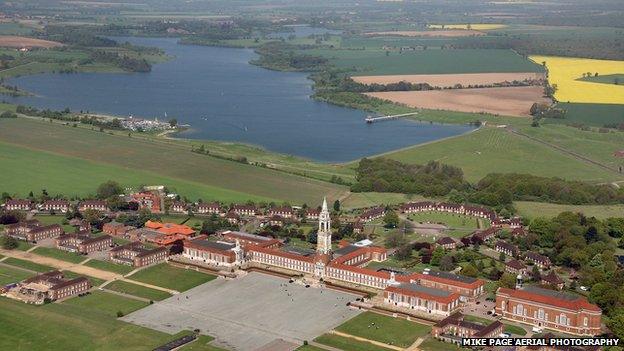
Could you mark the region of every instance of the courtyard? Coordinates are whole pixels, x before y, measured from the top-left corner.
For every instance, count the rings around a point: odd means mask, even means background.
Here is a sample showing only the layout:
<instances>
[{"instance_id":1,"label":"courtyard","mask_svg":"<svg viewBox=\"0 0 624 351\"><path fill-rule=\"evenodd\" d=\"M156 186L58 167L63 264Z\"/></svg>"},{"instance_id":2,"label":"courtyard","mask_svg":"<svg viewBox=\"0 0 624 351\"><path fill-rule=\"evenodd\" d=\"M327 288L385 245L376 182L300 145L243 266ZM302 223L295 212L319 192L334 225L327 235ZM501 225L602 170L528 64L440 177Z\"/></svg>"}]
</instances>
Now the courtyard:
<instances>
[{"instance_id":1,"label":"courtyard","mask_svg":"<svg viewBox=\"0 0 624 351\"><path fill-rule=\"evenodd\" d=\"M172 334L184 330L199 329L201 333L215 337L214 345L233 350L254 350L277 339L282 339L300 344L305 340L311 340L357 315L360 311L349 308L346 303L353 300L358 296L328 289L308 288L277 277L260 273L250 273L243 277L232 280L219 278L125 316L121 320Z\"/></svg>"}]
</instances>

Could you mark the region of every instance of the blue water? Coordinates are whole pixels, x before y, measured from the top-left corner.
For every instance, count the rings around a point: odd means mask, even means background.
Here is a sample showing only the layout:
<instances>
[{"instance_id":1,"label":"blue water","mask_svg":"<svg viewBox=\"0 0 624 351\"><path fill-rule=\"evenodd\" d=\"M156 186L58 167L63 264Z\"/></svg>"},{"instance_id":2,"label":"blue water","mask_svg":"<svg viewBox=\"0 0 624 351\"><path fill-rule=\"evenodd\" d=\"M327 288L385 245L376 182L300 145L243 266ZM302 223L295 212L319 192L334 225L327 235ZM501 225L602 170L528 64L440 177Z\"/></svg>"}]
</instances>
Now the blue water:
<instances>
[{"instance_id":1,"label":"blue water","mask_svg":"<svg viewBox=\"0 0 624 351\"><path fill-rule=\"evenodd\" d=\"M191 129L179 135L185 138L242 142L261 146L272 151L300 156L323 162L343 162L408 146L460 134L471 130L470 126L445 125L396 120L369 125L364 122L365 112L314 101L309 97L313 92L306 73L291 73L271 71L248 64L255 55L252 50L183 45L178 44L175 38L122 38L136 44L160 47L176 58L165 63L154 65L151 73L119 73L41 74L10 79L10 83L37 95L16 97L0 97L12 103L59 110L68 107L74 111L86 111L124 116L164 118L165 112L169 118L176 117L180 123L191 124Z\"/></svg>"}]
</instances>

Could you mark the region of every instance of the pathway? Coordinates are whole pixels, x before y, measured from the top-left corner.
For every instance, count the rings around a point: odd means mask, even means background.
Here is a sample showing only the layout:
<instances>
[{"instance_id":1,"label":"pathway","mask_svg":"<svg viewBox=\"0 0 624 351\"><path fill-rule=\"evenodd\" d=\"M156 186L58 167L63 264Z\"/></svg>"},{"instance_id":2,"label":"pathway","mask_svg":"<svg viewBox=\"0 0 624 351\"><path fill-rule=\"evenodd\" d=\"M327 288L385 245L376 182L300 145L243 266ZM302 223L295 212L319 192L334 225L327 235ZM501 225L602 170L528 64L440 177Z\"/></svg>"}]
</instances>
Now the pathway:
<instances>
[{"instance_id":1,"label":"pathway","mask_svg":"<svg viewBox=\"0 0 624 351\"><path fill-rule=\"evenodd\" d=\"M135 295L128 294L121 292L113 290L107 289L101 289L104 291L108 293L109 293L124 297L149 303L150 301L149 299L140 297Z\"/></svg>"},{"instance_id":2,"label":"pathway","mask_svg":"<svg viewBox=\"0 0 624 351\"><path fill-rule=\"evenodd\" d=\"M399 351L403 351L404 349L400 347L373 340L368 339L341 332L335 330L331 330L330 333L340 336L354 339L360 341L367 342L375 345L378 346L390 349Z\"/></svg>"},{"instance_id":3,"label":"pathway","mask_svg":"<svg viewBox=\"0 0 624 351\"><path fill-rule=\"evenodd\" d=\"M426 339L423 337L419 337L414 343L404 350L409 351L416 351L421 350L417 347Z\"/></svg>"},{"instance_id":4,"label":"pathway","mask_svg":"<svg viewBox=\"0 0 624 351\"><path fill-rule=\"evenodd\" d=\"M162 291L174 295L179 294L180 292L176 290L164 288L162 287L149 284L134 280L125 278L121 278L120 280L149 288Z\"/></svg>"}]
</instances>

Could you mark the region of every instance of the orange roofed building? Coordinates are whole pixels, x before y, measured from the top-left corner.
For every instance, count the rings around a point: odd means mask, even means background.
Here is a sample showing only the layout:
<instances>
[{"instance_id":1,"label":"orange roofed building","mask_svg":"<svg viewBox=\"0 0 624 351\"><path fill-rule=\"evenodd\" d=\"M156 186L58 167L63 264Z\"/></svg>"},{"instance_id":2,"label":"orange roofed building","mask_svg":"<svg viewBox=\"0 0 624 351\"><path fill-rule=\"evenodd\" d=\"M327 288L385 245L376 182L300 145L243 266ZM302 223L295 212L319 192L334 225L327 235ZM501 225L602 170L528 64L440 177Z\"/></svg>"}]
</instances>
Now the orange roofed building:
<instances>
[{"instance_id":1,"label":"orange roofed building","mask_svg":"<svg viewBox=\"0 0 624 351\"><path fill-rule=\"evenodd\" d=\"M179 240L184 240L194 236L196 234L195 230L188 226L174 223L164 223L153 221L147 221L144 227L160 234L153 240L147 240L149 241L153 241L157 244L163 246L170 245Z\"/></svg>"}]
</instances>

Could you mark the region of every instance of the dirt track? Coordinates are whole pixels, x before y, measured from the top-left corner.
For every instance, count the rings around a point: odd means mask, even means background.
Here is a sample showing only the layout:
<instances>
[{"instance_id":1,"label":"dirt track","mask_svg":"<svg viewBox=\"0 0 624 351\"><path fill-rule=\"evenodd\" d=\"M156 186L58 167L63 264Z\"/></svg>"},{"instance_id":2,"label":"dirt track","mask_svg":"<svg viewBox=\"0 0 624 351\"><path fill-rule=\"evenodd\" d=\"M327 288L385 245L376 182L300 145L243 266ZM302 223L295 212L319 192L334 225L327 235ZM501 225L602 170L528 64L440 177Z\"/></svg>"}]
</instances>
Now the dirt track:
<instances>
[{"instance_id":1,"label":"dirt track","mask_svg":"<svg viewBox=\"0 0 624 351\"><path fill-rule=\"evenodd\" d=\"M457 37L480 36L485 35L485 33L480 31L472 30L433 30L429 31L392 31L370 32L363 34L369 36L395 36L418 37Z\"/></svg>"},{"instance_id":2,"label":"dirt track","mask_svg":"<svg viewBox=\"0 0 624 351\"><path fill-rule=\"evenodd\" d=\"M355 81L364 84L384 84L397 83L402 81L410 83L427 83L434 87L454 87L457 83L465 87L471 85L492 85L498 83L529 80L544 80L544 73L524 72L522 73L478 73L456 74L431 74L409 75L388 75L366 76L356 76L350 77Z\"/></svg>"},{"instance_id":3,"label":"dirt track","mask_svg":"<svg viewBox=\"0 0 624 351\"><path fill-rule=\"evenodd\" d=\"M64 45L58 42L44 40L25 37L17 36L0 36L0 47L23 48L31 48L35 47L44 48L50 48L62 46Z\"/></svg>"},{"instance_id":4,"label":"dirt track","mask_svg":"<svg viewBox=\"0 0 624 351\"><path fill-rule=\"evenodd\" d=\"M406 105L412 107L429 109L444 110L478 113L482 112L510 116L529 116L529 110L534 102L550 103L549 99L543 97L543 88L539 86L531 86L527 87L493 88L439 90L423 91L411 91L366 93L366 95Z\"/></svg>"}]
</instances>

